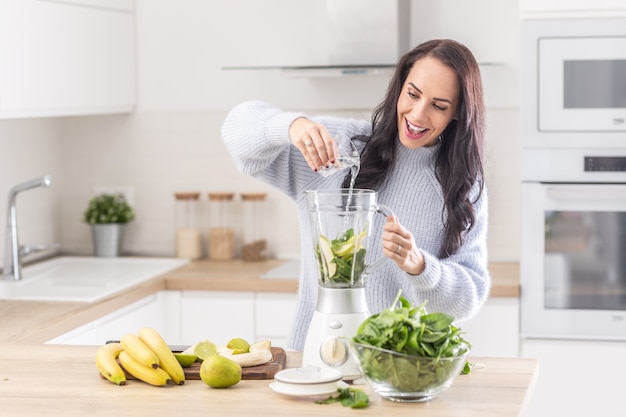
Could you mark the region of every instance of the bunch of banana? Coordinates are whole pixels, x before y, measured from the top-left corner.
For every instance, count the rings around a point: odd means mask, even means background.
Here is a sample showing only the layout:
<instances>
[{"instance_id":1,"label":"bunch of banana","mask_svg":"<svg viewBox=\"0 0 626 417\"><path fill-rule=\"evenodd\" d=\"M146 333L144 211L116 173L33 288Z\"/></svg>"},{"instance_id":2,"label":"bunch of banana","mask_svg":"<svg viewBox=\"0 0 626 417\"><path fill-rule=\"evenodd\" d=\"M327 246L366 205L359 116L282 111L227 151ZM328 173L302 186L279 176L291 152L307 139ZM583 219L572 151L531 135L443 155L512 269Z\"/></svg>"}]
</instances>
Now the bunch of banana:
<instances>
[{"instance_id":1,"label":"bunch of banana","mask_svg":"<svg viewBox=\"0 0 626 417\"><path fill-rule=\"evenodd\" d=\"M169 347L157 331L148 327L144 327L139 330L138 335L130 333L124 334L118 343L108 343L98 349L96 356L96 364L101 374L110 381L118 385L123 385L126 381L125 371L137 379L156 386L163 386L171 383L178 384L183 384L185 380L184 370Z\"/></svg>"}]
</instances>

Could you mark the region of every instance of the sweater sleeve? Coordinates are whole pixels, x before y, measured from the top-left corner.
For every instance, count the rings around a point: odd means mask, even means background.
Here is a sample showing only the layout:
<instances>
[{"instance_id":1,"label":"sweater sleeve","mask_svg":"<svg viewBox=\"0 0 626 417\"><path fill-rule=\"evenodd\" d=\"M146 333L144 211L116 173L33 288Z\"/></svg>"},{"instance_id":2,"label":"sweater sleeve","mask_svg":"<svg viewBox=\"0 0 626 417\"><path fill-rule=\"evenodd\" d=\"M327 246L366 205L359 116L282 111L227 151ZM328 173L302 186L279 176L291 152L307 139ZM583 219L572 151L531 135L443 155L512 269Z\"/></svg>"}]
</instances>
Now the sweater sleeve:
<instances>
[{"instance_id":1,"label":"sweater sleeve","mask_svg":"<svg viewBox=\"0 0 626 417\"><path fill-rule=\"evenodd\" d=\"M222 137L238 168L241 172L258 178L279 189L294 199L301 190L317 188L322 180L321 176L313 172L300 152L291 142L289 136L289 127L294 120L300 117L307 117L303 113L283 111L263 101L249 101L238 105L229 112L222 126ZM364 121L330 116L308 117L314 121L325 125L331 135L342 133L352 135L368 133L371 129L368 122Z\"/></svg>"}]
</instances>

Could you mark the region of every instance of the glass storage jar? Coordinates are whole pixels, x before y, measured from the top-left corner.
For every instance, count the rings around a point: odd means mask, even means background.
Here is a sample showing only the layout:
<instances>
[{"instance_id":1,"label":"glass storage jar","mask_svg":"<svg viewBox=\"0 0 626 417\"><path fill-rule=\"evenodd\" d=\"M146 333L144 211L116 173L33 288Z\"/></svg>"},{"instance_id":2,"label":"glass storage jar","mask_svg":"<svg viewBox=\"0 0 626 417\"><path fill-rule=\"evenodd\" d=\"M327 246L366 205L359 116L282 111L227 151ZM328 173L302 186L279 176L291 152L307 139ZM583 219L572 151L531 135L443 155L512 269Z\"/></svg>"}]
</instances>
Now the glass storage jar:
<instances>
[{"instance_id":1,"label":"glass storage jar","mask_svg":"<svg viewBox=\"0 0 626 417\"><path fill-rule=\"evenodd\" d=\"M198 224L199 212L199 202L200 192L181 192L175 193L176 217L176 256L179 258L185 258L193 260L198 259L202 257L202 249L200 228Z\"/></svg>"},{"instance_id":2,"label":"glass storage jar","mask_svg":"<svg viewBox=\"0 0 626 417\"><path fill-rule=\"evenodd\" d=\"M234 193L208 193L210 214L209 215L208 250L208 257L212 260L232 260L235 256L235 232L232 221L232 215Z\"/></svg>"},{"instance_id":3,"label":"glass storage jar","mask_svg":"<svg viewBox=\"0 0 626 417\"><path fill-rule=\"evenodd\" d=\"M264 210L266 194L262 193L241 193L241 202L243 218L242 243L241 256L244 261L260 261L268 258L267 240L264 235L263 231L264 221Z\"/></svg>"}]
</instances>

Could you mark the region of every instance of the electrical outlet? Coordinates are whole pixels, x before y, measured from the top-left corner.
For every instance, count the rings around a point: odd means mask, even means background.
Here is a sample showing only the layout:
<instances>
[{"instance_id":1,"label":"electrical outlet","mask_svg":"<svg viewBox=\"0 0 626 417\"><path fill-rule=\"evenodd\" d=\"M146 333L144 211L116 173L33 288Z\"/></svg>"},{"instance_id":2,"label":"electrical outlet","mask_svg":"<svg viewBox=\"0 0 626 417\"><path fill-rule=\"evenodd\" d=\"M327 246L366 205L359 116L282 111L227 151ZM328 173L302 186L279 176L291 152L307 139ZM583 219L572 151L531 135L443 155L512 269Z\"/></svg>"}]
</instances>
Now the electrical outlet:
<instances>
[{"instance_id":1,"label":"electrical outlet","mask_svg":"<svg viewBox=\"0 0 626 417\"><path fill-rule=\"evenodd\" d=\"M93 186L93 195L106 194L116 194L118 193L123 195L128 203L132 206L134 202L133 199L134 195L133 194L133 188L130 186Z\"/></svg>"}]
</instances>

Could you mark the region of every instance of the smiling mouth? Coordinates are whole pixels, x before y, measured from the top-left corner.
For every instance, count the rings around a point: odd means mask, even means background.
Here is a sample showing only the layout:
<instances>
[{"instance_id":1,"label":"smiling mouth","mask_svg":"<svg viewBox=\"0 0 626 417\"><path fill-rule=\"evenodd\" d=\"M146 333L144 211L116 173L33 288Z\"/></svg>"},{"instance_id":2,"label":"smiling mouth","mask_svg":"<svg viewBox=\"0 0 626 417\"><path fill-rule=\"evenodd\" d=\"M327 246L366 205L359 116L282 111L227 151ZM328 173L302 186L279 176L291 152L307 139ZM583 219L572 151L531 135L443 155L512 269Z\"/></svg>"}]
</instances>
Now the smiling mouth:
<instances>
[{"instance_id":1,"label":"smiling mouth","mask_svg":"<svg viewBox=\"0 0 626 417\"><path fill-rule=\"evenodd\" d=\"M423 135L428 129L414 125L410 122L407 119L406 122L407 132L412 135L419 136Z\"/></svg>"}]
</instances>

